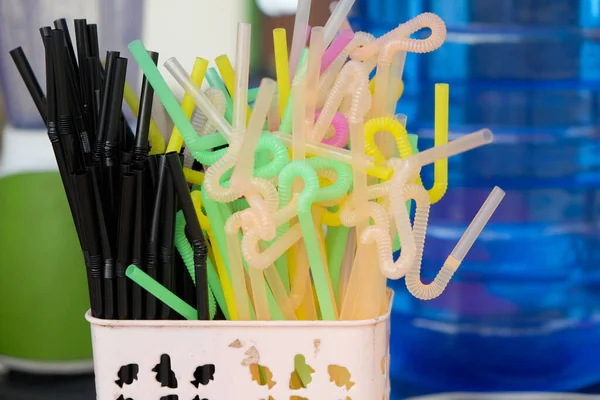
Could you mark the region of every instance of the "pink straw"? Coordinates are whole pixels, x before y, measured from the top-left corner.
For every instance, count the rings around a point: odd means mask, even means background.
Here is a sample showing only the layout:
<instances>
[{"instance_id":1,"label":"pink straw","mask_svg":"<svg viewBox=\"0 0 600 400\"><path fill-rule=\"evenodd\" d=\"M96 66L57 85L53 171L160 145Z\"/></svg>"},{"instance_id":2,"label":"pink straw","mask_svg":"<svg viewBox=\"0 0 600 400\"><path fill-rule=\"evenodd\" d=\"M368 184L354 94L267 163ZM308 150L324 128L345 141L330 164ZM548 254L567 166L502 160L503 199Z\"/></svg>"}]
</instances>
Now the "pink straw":
<instances>
[{"instance_id":1,"label":"pink straw","mask_svg":"<svg viewBox=\"0 0 600 400\"><path fill-rule=\"evenodd\" d=\"M305 47L309 46L310 36L312 28L309 24L307 27L306 40Z\"/></svg>"},{"instance_id":2,"label":"pink straw","mask_svg":"<svg viewBox=\"0 0 600 400\"><path fill-rule=\"evenodd\" d=\"M321 69L321 74L325 71L342 52L354 38L354 32L350 29L346 29L339 35L324 53L322 60Z\"/></svg>"},{"instance_id":3,"label":"pink straw","mask_svg":"<svg viewBox=\"0 0 600 400\"><path fill-rule=\"evenodd\" d=\"M347 120L345 116L339 112L336 112L333 119L331 124L334 128L336 134L331 138L322 140L322 143L340 148L344 148L348 142L349 134L349 125ZM317 110L315 114L315 121L318 119L321 113L321 110Z\"/></svg>"}]
</instances>

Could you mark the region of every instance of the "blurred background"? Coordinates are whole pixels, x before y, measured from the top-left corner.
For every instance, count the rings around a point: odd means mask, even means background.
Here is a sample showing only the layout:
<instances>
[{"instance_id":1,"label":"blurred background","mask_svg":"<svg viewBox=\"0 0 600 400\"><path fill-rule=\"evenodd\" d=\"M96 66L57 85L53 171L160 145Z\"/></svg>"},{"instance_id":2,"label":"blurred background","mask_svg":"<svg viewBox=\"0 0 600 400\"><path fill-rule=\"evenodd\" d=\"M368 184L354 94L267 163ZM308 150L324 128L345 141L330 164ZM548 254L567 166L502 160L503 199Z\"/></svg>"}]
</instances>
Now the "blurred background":
<instances>
[{"instance_id":1,"label":"blurred background","mask_svg":"<svg viewBox=\"0 0 600 400\"><path fill-rule=\"evenodd\" d=\"M439 51L426 55L408 54L403 78L406 88L396 111L407 115L409 132L418 134L422 148L433 146L434 83L450 83L450 138L488 126L498 136L494 145L450 159L449 193L432 210L423 267L424 280L432 279L493 185L498 185L508 192L506 198L442 296L431 302L419 302L407 293L403 281L389 282L397 290L393 311L391 375L394 399L447 392L577 392L600 398L600 230L600 131L600 0L356 0L351 20L354 29L381 35L422 12L435 12L448 24L448 39ZM273 76L272 30L278 26L293 31L295 0L223 0L210 5L203 1L81 0L46 1L42 0L0 0L0 119L4 125L0 137L0 399L94 399L89 328L83 316L88 307L83 262L44 126L8 54L11 49L22 46L44 88L43 51L38 29L59 18L84 18L99 25L101 51L119 50L127 57L126 43L139 38L164 61L175 55L188 69L197 55L210 60L221 54L235 55L235 33L238 20L253 23L254 52L252 61L254 77ZM323 25L329 16L329 1L313 1L310 25ZM168 119L156 101L154 118L170 132ZM141 76L136 68L129 68L128 82L139 89ZM424 180L428 188L434 171L425 169ZM181 88L170 80L173 90L181 97Z\"/></svg>"}]
</instances>

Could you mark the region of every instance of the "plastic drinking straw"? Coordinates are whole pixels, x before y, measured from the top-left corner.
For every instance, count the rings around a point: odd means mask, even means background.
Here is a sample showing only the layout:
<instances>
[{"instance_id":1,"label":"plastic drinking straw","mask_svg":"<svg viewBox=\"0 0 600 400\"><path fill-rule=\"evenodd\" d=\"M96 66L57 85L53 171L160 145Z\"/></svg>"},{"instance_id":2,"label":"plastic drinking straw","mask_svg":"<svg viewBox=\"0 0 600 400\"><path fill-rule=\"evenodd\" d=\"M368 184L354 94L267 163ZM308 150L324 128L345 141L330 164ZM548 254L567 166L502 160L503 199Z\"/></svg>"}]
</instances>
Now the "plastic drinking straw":
<instances>
[{"instance_id":1,"label":"plastic drinking straw","mask_svg":"<svg viewBox=\"0 0 600 400\"><path fill-rule=\"evenodd\" d=\"M354 162L350 151L321 143L313 143L307 142L306 147L308 156L313 157L322 157L352 165L354 164ZM389 168L376 165L375 164L372 157L366 156L367 174L374 177L385 180L389 179L394 172ZM272 136L280 140L286 147L291 148L292 144L292 138L288 135L278 132L271 132Z\"/></svg>"},{"instance_id":2,"label":"plastic drinking straw","mask_svg":"<svg viewBox=\"0 0 600 400\"><path fill-rule=\"evenodd\" d=\"M498 187L495 187L490 194L484 203L451 253L450 257L457 262L461 263L472 246L499 205L506 193Z\"/></svg>"},{"instance_id":3,"label":"plastic drinking straw","mask_svg":"<svg viewBox=\"0 0 600 400\"><path fill-rule=\"evenodd\" d=\"M214 59L220 72L226 87L228 91L233 99L234 109L233 113L235 114L235 107L236 79L236 74L227 55L224 54ZM248 98L246 93L246 97L245 106L247 111L246 116L246 122L250 118L251 113L252 115L252 110L248 104ZM250 69L250 52L248 49L248 54L246 58L248 61L248 72ZM243 25L249 25L248 23ZM250 46L249 44L246 46ZM236 58L240 56L238 55Z\"/></svg>"},{"instance_id":4,"label":"plastic drinking straw","mask_svg":"<svg viewBox=\"0 0 600 400\"><path fill-rule=\"evenodd\" d=\"M224 58L225 63L222 63L216 60L217 66L221 72L226 85L233 79L234 86L230 89L230 93L233 98L234 104L234 111L232 124L234 131L239 134L243 133L251 114L250 108L248 105L248 95L250 62L251 36L251 25L247 23L238 23L237 34L236 65L237 73L233 71L231 64L226 55ZM226 70L226 74L222 68L222 64L227 64Z\"/></svg>"},{"instance_id":5,"label":"plastic drinking straw","mask_svg":"<svg viewBox=\"0 0 600 400\"><path fill-rule=\"evenodd\" d=\"M235 292L239 291L239 287L242 283L244 275L244 270L239 242L242 223L243 214L250 212L248 209L234 214L228 218L225 227L227 245L227 249L229 256L229 266L233 277L235 277L233 283ZM250 288L257 320L270 320L270 315L263 275L261 270L257 268L249 268L248 273L250 280ZM249 318L248 310L238 308L238 312L241 318Z\"/></svg>"},{"instance_id":6,"label":"plastic drinking straw","mask_svg":"<svg viewBox=\"0 0 600 400\"><path fill-rule=\"evenodd\" d=\"M341 148L343 148L347 145L349 137L349 127L348 122L345 116L341 112L336 112L333 118L331 125L334 129L335 133L334 136L328 139L323 139L322 143ZM317 110L315 114L315 119L318 119L322 111Z\"/></svg>"},{"instance_id":7,"label":"plastic drinking straw","mask_svg":"<svg viewBox=\"0 0 600 400\"><path fill-rule=\"evenodd\" d=\"M217 126L219 131L227 141L232 136L232 129L228 122L221 116L218 113L207 97L196 87L191 83L188 74L174 57L165 62L165 66L168 70L185 90L190 92L195 100L197 105L207 116L210 121ZM322 144L314 143L307 143L306 149L308 154L316 156L328 158L348 164L352 165L354 162L350 151ZM392 175L393 171L387 167L375 166L372 157L367 157L367 174L383 179L388 179ZM272 132L271 135L279 139L288 148L292 148L292 141L290 136L279 132ZM203 149L211 148L205 136L202 143L199 147ZM188 139L185 139L186 142L191 149Z\"/></svg>"},{"instance_id":8,"label":"plastic drinking straw","mask_svg":"<svg viewBox=\"0 0 600 400\"><path fill-rule=\"evenodd\" d=\"M206 95L202 92L198 86L194 85L186 71L181 65L176 58L173 57L166 61L164 65L171 74L184 89L193 98L197 105L212 123L216 126L218 130L229 143L232 136L232 131L231 127L225 119L217 111ZM184 137L186 144L191 148L190 144L188 139Z\"/></svg>"},{"instance_id":9,"label":"plastic drinking straw","mask_svg":"<svg viewBox=\"0 0 600 400\"><path fill-rule=\"evenodd\" d=\"M152 145L149 154L151 155L156 154L160 154L165 152L165 139L160 130L152 118L150 124L149 138ZM127 104L136 117L139 115L139 100L137 95L128 82L125 82L124 91L124 99Z\"/></svg>"},{"instance_id":10,"label":"plastic drinking straw","mask_svg":"<svg viewBox=\"0 0 600 400\"><path fill-rule=\"evenodd\" d=\"M274 98L271 104L267 118L267 128L268 132L277 130L280 125L281 121L281 116L279 108L279 97L277 93L275 93Z\"/></svg>"},{"instance_id":11,"label":"plastic drinking straw","mask_svg":"<svg viewBox=\"0 0 600 400\"><path fill-rule=\"evenodd\" d=\"M320 73L323 74L329 67L338 57L342 52L350 43L354 38L354 34L352 29L344 29L333 42L325 51L323 55L321 64Z\"/></svg>"},{"instance_id":12,"label":"plastic drinking straw","mask_svg":"<svg viewBox=\"0 0 600 400\"><path fill-rule=\"evenodd\" d=\"M199 137L190 122L181 108L178 102L162 76L152 61L142 42L137 40L130 43L128 47L134 58L153 87L157 95L184 139L192 154L196 157L196 153L208 149L203 146L204 137ZM185 81L187 82L191 81L188 74ZM203 101L210 102L204 95ZM221 132L227 140L226 133ZM194 101L199 101L195 97ZM191 85L195 87L192 81ZM187 74L184 69L183 73Z\"/></svg>"},{"instance_id":13,"label":"plastic drinking straw","mask_svg":"<svg viewBox=\"0 0 600 400\"><path fill-rule=\"evenodd\" d=\"M279 131L286 134L291 134L293 127L293 103L292 99L288 99L284 113L281 119L281 123ZM309 49L305 48L301 53L300 60L300 66L293 80L293 84L300 85L298 84L304 83L305 74L306 70L307 62L309 54Z\"/></svg>"},{"instance_id":14,"label":"plastic drinking straw","mask_svg":"<svg viewBox=\"0 0 600 400\"><path fill-rule=\"evenodd\" d=\"M267 286L267 299L269 307L269 311L271 316L271 320L283 320L283 315L272 293L271 289ZM232 215L231 209L229 208L227 204L221 203L217 203L221 213L222 220L227 221ZM250 304L251 318L256 320L256 318L252 304ZM248 273L249 266L243 261L243 265L246 273ZM204 198L205 205L208 199ZM230 263L232 258L229 258ZM224 221L224 225L227 223ZM214 221L213 224L214 227ZM233 282L233 276L232 279Z\"/></svg>"},{"instance_id":15,"label":"plastic drinking straw","mask_svg":"<svg viewBox=\"0 0 600 400\"><path fill-rule=\"evenodd\" d=\"M310 280L297 277L292 284L296 285L302 285L305 286L298 291L298 301L301 303L296 306L296 314L299 320L317 320L318 318L314 298L312 294L312 286ZM300 269L302 268L306 270L306 274L308 274L309 268L309 263L305 246L304 241L300 239L298 246L290 248L290 253L289 264L295 267L295 276L299 274L305 274Z\"/></svg>"},{"instance_id":16,"label":"plastic drinking straw","mask_svg":"<svg viewBox=\"0 0 600 400\"><path fill-rule=\"evenodd\" d=\"M391 115L386 113L389 86L390 68L394 55L399 52L427 53L435 50L441 46L445 40L446 36L446 27L442 20L434 14L425 13L420 15L406 24L412 29L407 29L406 36L400 36L384 44L378 57L378 63L376 75L376 84L373 108L372 113L375 116L380 116ZM411 39L410 34L425 28L430 28L431 32L430 36L423 40ZM398 67L403 66L403 63L399 63Z\"/></svg>"},{"instance_id":17,"label":"plastic drinking straw","mask_svg":"<svg viewBox=\"0 0 600 400\"><path fill-rule=\"evenodd\" d=\"M422 167L434 163L438 160L450 157L476 148L488 144L492 142L494 137L493 133L488 129L482 129L473 133L463 136L444 145L437 146L420 152L411 156L407 160L412 163L415 167Z\"/></svg>"},{"instance_id":18,"label":"plastic drinking straw","mask_svg":"<svg viewBox=\"0 0 600 400\"><path fill-rule=\"evenodd\" d=\"M143 288L155 297L179 314L188 320L197 320L197 311L192 307L171 292L144 272L134 265L130 265L126 271L126 276Z\"/></svg>"},{"instance_id":19,"label":"plastic drinking straw","mask_svg":"<svg viewBox=\"0 0 600 400\"><path fill-rule=\"evenodd\" d=\"M378 137L383 136L381 133L388 133L392 138L392 144L397 150L401 158L405 159L411 156L413 152L406 128L399 122L395 119L390 117L381 117L369 120L364 126L365 138L365 149L366 153L374 157L376 163L383 164L387 163L387 158L384 153L384 149L382 149L377 141ZM418 182L421 185L420 178Z\"/></svg>"},{"instance_id":20,"label":"plastic drinking straw","mask_svg":"<svg viewBox=\"0 0 600 400\"><path fill-rule=\"evenodd\" d=\"M449 84L435 84L435 104L434 137L434 146L437 147L448 143L449 100ZM428 191L432 205L436 203L443 198L448 186L448 159L444 158L435 162L434 167L434 185Z\"/></svg>"},{"instance_id":21,"label":"plastic drinking straw","mask_svg":"<svg viewBox=\"0 0 600 400\"><path fill-rule=\"evenodd\" d=\"M194 262L194 251L187 238L185 233L186 221L182 211L178 211L175 232L175 245L183 260L187 270L194 284L197 286ZM224 294L220 284L218 276L215 271L211 261L207 258L208 293L208 299L209 319L213 320L216 313L216 308L215 297L227 320L229 319L227 307L224 298ZM208 272L212 269L212 273Z\"/></svg>"},{"instance_id":22,"label":"plastic drinking straw","mask_svg":"<svg viewBox=\"0 0 600 400\"><path fill-rule=\"evenodd\" d=\"M220 250L225 265L228 273L231 278L233 293L235 297L236 313L239 320L251 320L250 309L254 310L248 302L248 294L245 283L244 273L239 271L234 271L230 269L230 265L229 253L221 250L228 248L225 231L225 219L217 202L210 198L203 187L202 192L201 190L203 203L213 231L216 242L215 246Z\"/></svg>"},{"instance_id":23,"label":"plastic drinking straw","mask_svg":"<svg viewBox=\"0 0 600 400\"><path fill-rule=\"evenodd\" d=\"M391 233L394 237L393 252L395 253L400 250L401 246L400 240L395 228L394 222L390 220L390 225ZM418 146L418 136L414 134L409 134L409 140L414 154L419 153ZM412 200L407 200L406 205L408 214L410 215L412 211ZM401 121L406 121L406 115L400 114L396 115L396 120L402 123Z\"/></svg>"},{"instance_id":24,"label":"plastic drinking straw","mask_svg":"<svg viewBox=\"0 0 600 400\"><path fill-rule=\"evenodd\" d=\"M195 60L192 71L191 79L197 86L201 87L209 64L207 60L197 57ZM166 152L179 152L183 144L183 139L176 125L173 129ZM194 100L186 93L181 104L181 107L188 120L191 119L195 106Z\"/></svg>"},{"instance_id":25,"label":"plastic drinking straw","mask_svg":"<svg viewBox=\"0 0 600 400\"><path fill-rule=\"evenodd\" d=\"M184 168L184 174L187 182L197 185L201 186L203 184L204 178L204 173L198 171L192 170L188 168Z\"/></svg>"},{"instance_id":26,"label":"plastic drinking straw","mask_svg":"<svg viewBox=\"0 0 600 400\"><path fill-rule=\"evenodd\" d=\"M295 161L303 161L306 157L306 136L307 131L306 112L306 81L303 79L296 79L300 76L298 74L294 81L292 88L293 120L292 145L292 159Z\"/></svg>"},{"instance_id":27,"label":"plastic drinking straw","mask_svg":"<svg viewBox=\"0 0 600 400\"><path fill-rule=\"evenodd\" d=\"M248 102L250 103L254 103L258 94L259 90L258 86L257 88L252 88L248 89Z\"/></svg>"},{"instance_id":28,"label":"plastic drinking straw","mask_svg":"<svg viewBox=\"0 0 600 400\"><path fill-rule=\"evenodd\" d=\"M290 76L293 79L300 64L300 57L306 43L308 23L310 14L311 4L311 0L299 0L295 20L290 56L289 62Z\"/></svg>"},{"instance_id":29,"label":"plastic drinking straw","mask_svg":"<svg viewBox=\"0 0 600 400\"><path fill-rule=\"evenodd\" d=\"M45 125L47 125L46 98L37 79L25 54L21 47L17 47L9 52L12 59L29 92L40 115Z\"/></svg>"},{"instance_id":30,"label":"plastic drinking straw","mask_svg":"<svg viewBox=\"0 0 600 400\"><path fill-rule=\"evenodd\" d=\"M343 226L336 227L328 227L326 239L327 253L327 260L332 288L333 288L335 298L339 308L341 308L340 295L341 286L340 282L341 276L341 270L349 234L350 228Z\"/></svg>"},{"instance_id":31,"label":"plastic drinking straw","mask_svg":"<svg viewBox=\"0 0 600 400\"><path fill-rule=\"evenodd\" d=\"M345 18L339 30L340 34L346 30L349 30L352 34L353 32L351 26L347 18ZM330 3L330 11L332 14L339 3L339 1L334 1Z\"/></svg>"},{"instance_id":32,"label":"plastic drinking straw","mask_svg":"<svg viewBox=\"0 0 600 400\"><path fill-rule=\"evenodd\" d=\"M314 283L319 301L319 306L323 320L337 320L337 308L332 294L331 285L320 251L317 235L314 228L311 211L312 204L316 202L319 192L319 182L315 170L303 162L293 161L280 174L280 182L288 180L293 181L294 178L299 177L303 179L305 183L304 188L297 201L296 206L298 217L304 240Z\"/></svg>"},{"instance_id":33,"label":"plastic drinking straw","mask_svg":"<svg viewBox=\"0 0 600 400\"><path fill-rule=\"evenodd\" d=\"M313 129L310 133L310 140L314 142L321 142L325 136L327 130L331 124L333 119L343 100L348 93L348 88L352 83L360 85L360 89L352 92L352 103L356 113L360 108L361 114L365 113L369 110L371 103L371 96L368 90L368 76L367 72L361 63L355 61L351 61L344 66L321 111L319 118L315 124ZM364 133L362 141L364 142ZM360 83L356 82L360 79Z\"/></svg>"},{"instance_id":34,"label":"plastic drinking straw","mask_svg":"<svg viewBox=\"0 0 600 400\"><path fill-rule=\"evenodd\" d=\"M239 320L236 306L235 297L232 286L229 273L224 260L209 218L202 210L203 201L201 192L196 190L191 192L192 199L197 215L202 227L204 228L208 236L214 256L216 268L223 292L226 305L232 320Z\"/></svg>"},{"instance_id":35,"label":"plastic drinking straw","mask_svg":"<svg viewBox=\"0 0 600 400\"><path fill-rule=\"evenodd\" d=\"M340 304L346 298L347 290L351 275L353 262L356 255L356 232L354 228L350 228L350 229L342 263L340 282Z\"/></svg>"},{"instance_id":36,"label":"plastic drinking straw","mask_svg":"<svg viewBox=\"0 0 600 400\"><path fill-rule=\"evenodd\" d=\"M330 45L344 22L345 22L350 11L356 0L340 0L337 5L331 14L325 26L325 45L326 47Z\"/></svg>"},{"instance_id":37,"label":"plastic drinking straw","mask_svg":"<svg viewBox=\"0 0 600 400\"><path fill-rule=\"evenodd\" d=\"M355 88L352 99L352 106L349 119L352 153L355 163L353 167L353 186L354 202L356 209L356 234L359 239L369 223L368 209L366 164L364 160L365 154L365 137L363 129L363 119L368 110L369 103L363 98L370 100L370 94L368 90L368 76L365 70L358 62L350 61L343 69L339 80L345 77L345 72L354 76ZM375 293L375 288L383 278L379 270L370 269L367 274L368 265L373 254L372 247L358 241L357 248L357 254L353 268L353 275L361 276L361 271L365 271L364 280L360 282L363 290L372 289L369 297L363 297L367 304L375 301L382 294ZM351 303L358 299L350 297L345 300L341 318L348 318L348 312L352 307ZM357 289L352 295L358 296L359 292Z\"/></svg>"},{"instance_id":38,"label":"plastic drinking straw","mask_svg":"<svg viewBox=\"0 0 600 400\"><path fill-rule=\"evenodd\" d=\"M397 52L392 59L392 62L390 70L390 74L388 96L386 106L386 115L394 115L396 110L396 106L398 101L397 94L402 84L403 73L404 69L406 56L406 52L402 51Z\"/></svg>"},{"instance_id":39,"label":"plastic drinking straw","mask_svg":"<svg viewBox=\"0 0 600 400\"><path fill-rule=\"evenodd\" d=\"M218 89L224 94L226 101L225 117L228 122L231 123L233 116L233 102L225 86L217 72L215 68L212 67L207 70L206 78L209 84L213 88Z\"/></svg>"},{"instance_id":40,"label":"plastic drinking straw","mask_svg":"<svg viewBox=\"0 0 600 400\"><path fill-rule=\"evenodd\" d=\"M251 25L246 23L238 23L238 38L237 42L236 67L237 72L233 71L231 63L226 55L218 57L216 61L218 67L228 88L232 80L234 84L233 92L229 92L234 99L234 114L236 107L245 107L247 111L245 123L248 123L251 113L251 109L248 103L248 86L250 66L251 32ZM237 92L239 91L241 95L239 102L236 103ZM239 79L236 74L241 76Z\"/></svg>"},{"instance_id":41,"label":"plastic drinking straw","mask_svg":"<svg viewBox=\"0 0 600 400\"><path fill-rule=\"evenodd\" d=\"M312 131L315 119L314 117L316 108L317 97L320 75L320 70L321 62L325 48L324 45L324 27L316 27L312 29L312 33L310 37L310 45L305 78L305 84L306 122L307 120L306 126L307 132Z\"/></svg>"},{"instance_id":42,"label":"plastic drinking straw","mask_svg":"<svg viewBox=\"0 0 600 400\"><path fill-rule=\"evenodd\" d=\"M279 108L280 118L283 116L290 93L290 84L291 86L290 71L288 61L288 51L286 30L282 28L273 29L274 51L279 101Z\"/></svg>"},{"instance_id":43,"label":"plastic drinking straw","mask_svg":"<svg viewBox=\"0 0 600 400\"><path fill-rule=\"evenodd\" d=\"M245 192L250 186L255 163L255 151L263 130L265 120L276 89L276 82L270 79L266 78L261 81L260 88L252 115L246 132L241 138L241 147L243 150L239 155L236 163L233 169L233 173L231 179L231 185L236 191Z\"/></svg>"},{"instance_id":44,"label":"plastic drinking straw","mask_svg":"<svg viewBox=\"0 0 600 400\"><path fill-rule=\"evenodd\" d=\"M419 251L415 264L408 272L406 278L406 284L409 291L412 295L422 300L431 300L441 295L453 275L459 267L468 252L504 197L506 193L496 186L492 191L479 211L447 259L432 283L425 285L421 283L420 276L423 244L417 244Z\"/></svg>"}]
</instances>

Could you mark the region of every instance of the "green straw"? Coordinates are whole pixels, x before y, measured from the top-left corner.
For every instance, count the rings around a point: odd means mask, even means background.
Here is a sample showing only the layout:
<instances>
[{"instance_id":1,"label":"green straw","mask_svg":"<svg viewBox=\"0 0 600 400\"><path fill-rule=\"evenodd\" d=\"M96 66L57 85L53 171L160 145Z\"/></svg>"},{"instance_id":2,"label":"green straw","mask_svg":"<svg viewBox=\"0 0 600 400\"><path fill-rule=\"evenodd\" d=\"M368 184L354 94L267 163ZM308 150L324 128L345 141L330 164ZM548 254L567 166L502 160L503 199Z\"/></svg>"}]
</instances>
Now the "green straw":
<instances>
[{"instance_id":1,"label":"green straw","mask_svg":"<svg viewBox=\"0 0 600 400\"><path fill-rule=\"evenodd\" d=\"M175 246L179 252L193 282L196 286L195 268L194 263L194 252L185 234L186 221L182 211L179 211L177 215L175 234ZM209 302L210 320L215 319L216 311L215 297L227 320L230 319L225 300L224 293L221 286L220 281L211 260L207 256L207 265L209 288Z\"/></svg>"},{"instance_id":2,"label":"green straw","mask_svg":"<svg viewBox=\"0 0 600 400\"><path fill-rule=\"evenodd\" d=\"M204 207L208 218L209 218L214 235L217 242L216 245L221 251L222 258L229 276L231 276L231 272L229 268L229 257L227 252L226 235L224 229L226 220L225 220L219 203L214 200L207 194L203 186L201 191ZM256 316L254 309L250 301L249 302L251 318L255 320ZM228 205L222 204L226 207Z\"/></svg>"},{"instance_id":3,"label":"green straw","mask_svg":"<svg viewBox=\"0 0 600 400\"><path fill-rule=\"evenodd\" d=\"M341 306L340 292L341 288L341 268L343 261L346 246L350 230L350 228L343 226L339 226L335 227L328 227L326 239L327 257L330 278L336 301L339 306Z\"/></svg>"},{"instance_id":4,"label":"green straw","mask_svg":"<svg viewBox=\"0 0 600 400\"><path fill-rule=\"evenodd\" d=\"M248 101L249 103L253 103L256 99L258 93L258 89L260 88L253 88L248 90Z\"/></svg>"},{"instance_id":5,"label":"green straw","mask_svg":"<svg viewBox=\"0 0 600 400\"><path fill-rule=\"evenodd\" d=\"M151 277L134 265L130 265L126 271L126 276L136 283L176 312L188 320L197 320L198 313L197 310L175 295Z\"/></svg>"},{"instance_id":6,"label":"green straw","mask_svg":"<svg viewBox=\"0 0 600 400\"><path fill-rule=\"evenodd\" d=\"M128 48L154 90L169 115L178 129L186 144L192 154L208 150L212 148L203 137L198 136L190 121L186 116L179 103L151 58L143 44L139 39L128 44Z\"/></svg>"},{"instance_id":7,"label":"green straw","mask_svg":"<svg viewBox=\"0 0 600 400\"><path fill-rule=\"evenodd\" d=\"M207 70L205 77L210 87L215 88L220 90L224 93L226 102L225 118L231 125L233 116L233 102L231 97L224 84L217 71L213 66Z\"/></svg>"},{"instance_id":8,"label":"green straw","mask_svg":"<svg viewBox=\"0 0 600 400\"><path fill-rule=\"evenodd\" d=\"M274 297L270 288L267 283L266 287L267 291L267 297L271 319L272 320L284 320L284 317ZM223 220L226 221L231 217L232 213L230 209L227 204L221 203L216 203L219 205L220 209ZM248 274L249 267L246 261L242 259L244 268ZM239 234L239 240L241 240L241 231ZM211 224L214 230L213 220ZM249 307L253 313L252 306ZM206 201L205 203L204 203L206 208ZM224 226L224 224L220 226ZM224 247L225 249L228 247ZM252 318L256 318L255 316Z\"/></svg>"}]
</instances>

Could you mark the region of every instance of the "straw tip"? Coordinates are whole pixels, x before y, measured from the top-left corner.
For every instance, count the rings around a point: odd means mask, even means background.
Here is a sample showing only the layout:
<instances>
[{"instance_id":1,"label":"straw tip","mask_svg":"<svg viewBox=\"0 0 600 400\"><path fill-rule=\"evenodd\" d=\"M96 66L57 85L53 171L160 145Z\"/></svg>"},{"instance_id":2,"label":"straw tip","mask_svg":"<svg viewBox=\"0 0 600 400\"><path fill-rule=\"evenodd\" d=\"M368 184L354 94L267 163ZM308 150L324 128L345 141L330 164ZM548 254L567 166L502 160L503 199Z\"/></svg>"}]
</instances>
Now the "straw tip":
<instances>
[{"instance_id":1,"label":"straw tip","mask_svg":"<svg viewBox=\"0 0 600 400\"><path fill-rule=\"evenodd\" d=\"M493 189L491 194L494 196L499 197L501 200L506 194L506 192L504 190L497 186L496 185Z\"/></svg>"},{"instance_id":2,"label":"straw tip","mask_svg":"<svg viewBox=\"0 0 600 400\"><path fill-rule=\"evenodd\" d=\"M138 270L138 267L132 264L127 268L125 272L126 276L130 278L135 275Z\"/></svg>"},{"instance_id":3,"label":"straw tip","mask_svg":"<svg viewBox=\"0 0 600 400\"><path fill-rule=\"evenodd\" d=\"M491 130L487 129L483 129L480 131L483 139L485 143L489 143L493 142L494 138L494 135Z\"/></svg>"},{"instance_id":4,"label":"straw tip","mask_svg":"<svg viewBox=\"0 0 600 400\"><path fill-rule=\"evenodd\" d=\"M142 47L142 48L144 47L143 42L139 39L138 39L131 41L128 45L128 47L130 50Z\"/></svg>"}]
</instances>

